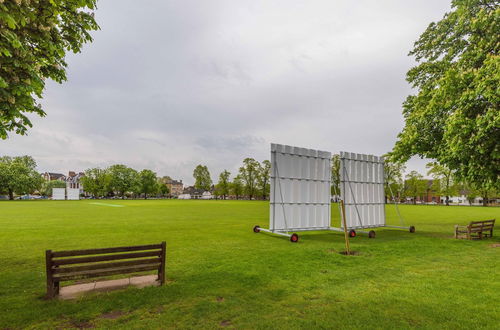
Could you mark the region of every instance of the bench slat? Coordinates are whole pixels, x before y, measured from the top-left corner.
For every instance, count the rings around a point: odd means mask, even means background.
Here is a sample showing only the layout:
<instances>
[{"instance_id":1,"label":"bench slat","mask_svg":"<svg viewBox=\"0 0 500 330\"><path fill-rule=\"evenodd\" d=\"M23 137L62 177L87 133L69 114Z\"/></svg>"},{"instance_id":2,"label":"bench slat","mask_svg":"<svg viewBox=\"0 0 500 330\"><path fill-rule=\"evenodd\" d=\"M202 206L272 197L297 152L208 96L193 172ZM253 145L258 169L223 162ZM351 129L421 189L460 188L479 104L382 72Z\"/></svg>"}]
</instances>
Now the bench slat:
<instances>
[{"instance_id":1,"label":"bench slat","mask_svg":"<svg viewBox=\"0 0 500 330\"><path fill-rule=\"evenodd\" d=\"M105 276L121 274L125 274L141 272L145 271L158 270L161 265L160 263L155 264L135 266L132 266L102 270L101 269L70 273L66 274L54 274L54 281L65 281L86 278L98 277Z\"/></svg>"},{"instance_id":2,"label":"bench slat","mask_svg":"<svg viewBox=\"0 0 500 330\"><path fill-rule=\"evenodd\" d=\"M72 264L86 263L95 262L108 261L117 260L138 258L151 257L160 257L162 252L160 251L153 251L149 252L129 253L122 254L108 255L97 256L78 258L60 259L52 260L52 264L56 266Z\"/></svg>"},{"instance_id":3,"label":"bench slat","mask_svg":"<svg viewBox=\"0 0 500 330\"><path fill-rule=\"evenodd\" d=\"M54 274L58 274L75 272L88 270L92 270L113 268L127 266L145 265L159 263L162 261L158 256L157 258L142 259L138 259L126 261L106 263L102 263L92 264L80 266L74 266L57 268L53 268L52 270Z\"/></svg>"},{"instance_id":4,"label":"bench slat","mask_svg":"<svg viewBox=\"0 0 500 330\"><path fill-rule=\"evenodd\" d=\"M161 244L151 244L153 245L132 246L128 246L108 248L91 249L77 250L62 251L56 252L52 252L52 258L75 256L80 256L96 254L115 253L120 252L124 252L146 250L161 249Z\"/></svg>"}]
</instances>

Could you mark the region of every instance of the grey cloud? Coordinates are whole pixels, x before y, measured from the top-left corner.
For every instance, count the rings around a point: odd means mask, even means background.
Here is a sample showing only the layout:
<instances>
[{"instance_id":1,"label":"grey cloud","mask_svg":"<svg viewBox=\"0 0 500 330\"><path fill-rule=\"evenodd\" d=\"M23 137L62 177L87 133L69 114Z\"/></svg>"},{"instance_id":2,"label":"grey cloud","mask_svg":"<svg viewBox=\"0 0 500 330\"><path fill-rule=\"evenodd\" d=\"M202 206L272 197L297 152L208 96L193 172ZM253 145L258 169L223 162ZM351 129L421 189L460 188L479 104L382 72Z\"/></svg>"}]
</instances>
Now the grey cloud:
<instances>
[{"instance_id":1,"label":"grey cloud","mask_svg":"<svg viewBox=\"0 0 500 330\"><path fill-rule=\"evenodd\" d=\"M63 84L49 83L42 103L48 114L47 118L33 118L34 126L27 137L14 136L0 143L0 154L32 154L38 161L40 170L81 170L93 166L106 166L115 162L125 163L138 169L149 167L161 175L167 174L191 182L192 170L199 162L208 165L214 178L225 167L235 174L243 158L248 156L261 160L269 158L269 142L285 143L337 152L341 150L381 154L390 150L402 125L401 104L411 90L404 79L406 71L415 63L406 55L416 39L431 21L439 19L449 8L449 0L399 1L245 1L128 1L101 1L96 15L102 29L94 34L94 43L85 46L81 54L68 54L68 82ZM410 163L424 172L421 160Z\"/></svg>"}]
</instances>

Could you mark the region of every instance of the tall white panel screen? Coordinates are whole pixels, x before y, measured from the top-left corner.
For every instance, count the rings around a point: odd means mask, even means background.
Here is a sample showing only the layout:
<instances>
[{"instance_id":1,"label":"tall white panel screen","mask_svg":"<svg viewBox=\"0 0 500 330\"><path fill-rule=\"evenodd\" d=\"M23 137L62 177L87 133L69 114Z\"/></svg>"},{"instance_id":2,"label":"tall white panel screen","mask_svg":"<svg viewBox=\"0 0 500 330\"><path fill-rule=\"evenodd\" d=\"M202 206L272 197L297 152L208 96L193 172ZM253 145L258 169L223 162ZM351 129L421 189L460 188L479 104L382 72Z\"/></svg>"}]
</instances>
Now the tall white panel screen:
<instances>
[{"instance_id":1,"label":"tall white panel screen","mask_svg":"<svg viewBox=\"0 0 500 330\"><path fill-rule=\"evenodd\" d=\"M55 200L65 200L65 188L53 188L52 191L52 199Z\"/></svg>"},{"instance_id":2,"label":"tall white panel screen","mask_svg":"<svg viewBox=\"0 0 500 330\"><path fill-rule=\"evenodd\" d=\"M68 188L67 191L67 199L70 200L79 200L80 198L80 190L75 188Z\"/></svg>"},{"instance_id":3,"label":"tall white panel screen","mask_svg":"<svg viewBox=\"0 0 500 330\"><path fill-rule=\"evenodd\" d=\"M384 186L384 162L382 157L370 155L340 152L340 181L341 197L345 203L346 223L348 228L365 228L385 226L385 209Z\"/></svg>"},{"instance_id":4,"label":"tall white panel screen","mask_svg":"<svg viewBox=\"0 0 500 330\"><path fill-rule=\"evenodd\" d=\"M279 231L288 230L311 229L324 229L330 227L330 200L331 170L330 166L331 158L331 153L327 152L271 143L271 180L270 203L270 229Z\"/></svg>"}]
</instances>

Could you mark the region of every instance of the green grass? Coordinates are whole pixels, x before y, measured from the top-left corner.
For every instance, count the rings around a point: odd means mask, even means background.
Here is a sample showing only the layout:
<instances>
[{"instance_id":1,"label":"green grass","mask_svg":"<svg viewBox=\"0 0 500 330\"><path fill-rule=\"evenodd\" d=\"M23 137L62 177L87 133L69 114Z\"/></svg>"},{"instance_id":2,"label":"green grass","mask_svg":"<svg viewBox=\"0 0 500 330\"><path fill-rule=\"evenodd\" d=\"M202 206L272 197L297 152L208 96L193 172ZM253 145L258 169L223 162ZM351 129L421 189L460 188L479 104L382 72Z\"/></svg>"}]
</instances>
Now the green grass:
<instances>
[{"instance_id":1,"label":"green grass","mask_svg":"<svg viewBox=\"0 0 500 330\"><path fill-rule=\"evenodd\" d=\"M453 225L477 219L500 218L500 208L427 206L400 206L407 223L417 226L415 235L403 230L378 229L376 239L359 236L351 240L351 248L360 252L360 256L344 256L336 253L344 249L343 234L331 232L309 232L300 234L300 243L292 244L284 237L252 232L253 225L267 226L269 205L265 202L231 201L108 201L104 203L125 205L121 208L90 204L92 201L25 201L0 203L0 328L43 328L95 326L101 328L216 328L222 325L237 328L446 328L450 329L497 328L500 323L500 284L499 249L491 245L500 242L498 236L480 242L452 239ZM168 243L167 266L168 285L141 289L132 288L114 292L88 295L73 301L45 301L44 249L62 250L156 243L164 240ZM398 225L393 207L387 206L388 223ZM123 313L118 319L105 319L101 315L116 311ZM338 209L333 205L333 223L338 225Z\"/></svg>"}]
</instances>

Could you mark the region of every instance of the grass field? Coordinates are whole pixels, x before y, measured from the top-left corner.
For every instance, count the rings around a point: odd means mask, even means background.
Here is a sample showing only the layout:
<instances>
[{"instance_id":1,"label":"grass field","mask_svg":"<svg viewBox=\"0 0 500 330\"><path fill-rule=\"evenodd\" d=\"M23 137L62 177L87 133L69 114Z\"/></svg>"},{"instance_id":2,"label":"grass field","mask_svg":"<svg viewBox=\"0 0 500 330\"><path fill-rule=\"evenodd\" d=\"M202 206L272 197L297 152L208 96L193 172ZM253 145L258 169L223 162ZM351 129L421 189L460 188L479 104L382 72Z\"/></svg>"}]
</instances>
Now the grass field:
<instances>
[{"instance_id":1,"label":"grass field","mask_svg":"<svg viewBox=\"0 0 500 330\"><path fill-rule=\"evenodd\" d=\"M500 218L500 208L444 206L400 206L407 224L416 225L417 232L413 234L402 230L378 229L376 239L359 236L351 240L351 248L360 252L360 256L343 256L338 253L344 246L342 233L309 232L300 234L300 243L290 243L287 238L252 232L253 225L268 226L268 203L241 201L135 201L104 201L103 204L124 205L116 207L84 201L34 201L0 202L0 328L42 328L53 329L57 327L140 328L213 328L223 327L246 328L403 328L414 327L460 329L483 328L498 329L500 322L500 249L492 246L500 241L499 236L479 242L452 239L453 225L477 219ZM73 301L45 301L44 249L60 250L168 242L167 267L167 286L133 289L89 295ZM388 222L397 225L394 208L387 206ZM338 226L338 210L333 205L333 224Z\"/></svg>"}]
</instances>

